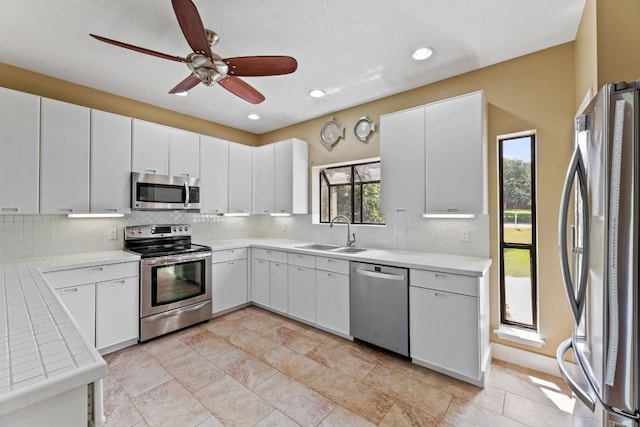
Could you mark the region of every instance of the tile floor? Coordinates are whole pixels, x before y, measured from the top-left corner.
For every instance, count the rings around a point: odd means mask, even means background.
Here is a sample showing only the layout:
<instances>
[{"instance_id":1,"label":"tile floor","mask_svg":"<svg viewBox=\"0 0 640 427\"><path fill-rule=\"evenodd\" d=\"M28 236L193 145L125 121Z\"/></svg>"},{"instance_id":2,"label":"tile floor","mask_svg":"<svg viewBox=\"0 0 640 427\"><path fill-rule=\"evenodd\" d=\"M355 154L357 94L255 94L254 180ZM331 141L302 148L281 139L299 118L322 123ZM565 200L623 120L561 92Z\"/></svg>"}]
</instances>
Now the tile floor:
<instances>
[{"instance_id":1,"label":"tile floor","mask_svg":"<svg viewBox=\"0 0 640 427\"><path fill-rule=\"evenodd\" d=\"M487 386L481 389L415 365L404 359L332 335L256 307L248 307L196 326L104 356L109 368L104 383L106 426L113 426L368 426L435 426L439 427L490 426L599 426L588 410L576 400L561 379L496 360L492 364Z\"/></svg>"}]
</instances>

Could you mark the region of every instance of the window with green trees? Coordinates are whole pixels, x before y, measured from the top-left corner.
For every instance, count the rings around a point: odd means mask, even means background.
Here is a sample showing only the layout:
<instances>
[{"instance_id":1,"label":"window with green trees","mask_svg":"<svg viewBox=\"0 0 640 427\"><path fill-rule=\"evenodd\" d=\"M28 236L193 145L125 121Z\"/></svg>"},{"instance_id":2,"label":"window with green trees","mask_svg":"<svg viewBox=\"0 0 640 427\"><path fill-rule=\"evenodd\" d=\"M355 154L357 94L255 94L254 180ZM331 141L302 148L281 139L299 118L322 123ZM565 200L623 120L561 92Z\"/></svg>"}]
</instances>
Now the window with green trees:
<instances>
[{"instance_id":1,"label":"window with green trees","mask_svg":"<svg viewBox=\"0 0 640 427\"><path fill-rule=\"evenodd\" d=\"M381 211L380 192L380 161L375 162L357 163L326 168L320 171L320 223L328 223L337 215L345 215L355 224L369 224L384 225L385 219Z\"/></svg>"},{"instance_id":2,"label":"window with green trees","mask_svg":"<svg viewBox=\"0 0 640 427\"><path fill-rule=\"evenodd\" d=\"M536 274L537 270L536 251L535 156L535 134L502 137L499 141L500 227L500 306L502 323L530 329L537 330L537 283Z\"/></svg>"}]
</instances>

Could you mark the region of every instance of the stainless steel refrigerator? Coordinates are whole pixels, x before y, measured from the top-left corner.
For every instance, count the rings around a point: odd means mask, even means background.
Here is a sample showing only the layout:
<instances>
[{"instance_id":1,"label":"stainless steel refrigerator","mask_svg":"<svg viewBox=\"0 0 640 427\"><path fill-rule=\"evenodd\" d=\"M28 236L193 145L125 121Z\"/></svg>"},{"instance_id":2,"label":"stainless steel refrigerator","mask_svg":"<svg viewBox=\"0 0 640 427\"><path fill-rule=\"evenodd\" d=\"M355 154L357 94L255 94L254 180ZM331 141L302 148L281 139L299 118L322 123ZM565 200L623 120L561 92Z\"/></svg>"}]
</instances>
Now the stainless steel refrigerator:
<instances>
[{"instance_id":1,"label":"stainless steel refrigerator","mask_svg":"<svg viewBox=\"0 0 640 427\"><path fill-rule=\"evenodd\" d=\"M575 149L567 173L562 199L559 224L559 238L561 269L566 292L575 324L573 334L558 347L557 358L562 376L580 400L601 416L605 427L640 426L640 363L639 359L640 327L639 255L640 203L640 82L606 84L578 117L575 124ZM566 361L571 358L571 348L575 365Z\"/></svg>"}]
</instances>

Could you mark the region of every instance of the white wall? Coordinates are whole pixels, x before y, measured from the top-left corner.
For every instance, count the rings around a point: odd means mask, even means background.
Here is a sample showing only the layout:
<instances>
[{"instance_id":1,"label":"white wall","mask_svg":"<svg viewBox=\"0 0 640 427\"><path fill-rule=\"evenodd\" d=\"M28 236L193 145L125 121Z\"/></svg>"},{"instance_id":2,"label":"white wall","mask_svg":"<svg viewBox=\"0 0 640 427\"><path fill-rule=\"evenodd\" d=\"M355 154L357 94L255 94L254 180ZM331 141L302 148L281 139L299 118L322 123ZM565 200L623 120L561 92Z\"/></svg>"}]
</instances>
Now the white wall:
<instances>
[{"instance_id":1,"label":"white wall","mask_svg":"<svg viewBox=\"0 0 640 427\"><path fill-rule=\"evenodd\" d=\"M71 219L63 215L0 215L0 262L78 253L118 250L123 248L123 228L128 225L151 224L184 223L192 225L194 242L206 244L221 240L254 237L263 237L289 239L344 245L346 241L346 225L337 223L332 229L327 224L311 225L311 215L298 215L290 217L273 217L266 215L253 215L249 217L222 217L211 215L177 212L136 212L121 218L81 219ZM442 253L485 257L489 257L489 220L487 215L474 219L425 219L419 216L410 216L406 214L387 215L387 226L353 226L351 231L356 233L356 246ZM460 231L463 227L470 230L470 242L460 242ZM109 240L109 229L117 229L117 240Z\"/></svg>"}]
</instances>

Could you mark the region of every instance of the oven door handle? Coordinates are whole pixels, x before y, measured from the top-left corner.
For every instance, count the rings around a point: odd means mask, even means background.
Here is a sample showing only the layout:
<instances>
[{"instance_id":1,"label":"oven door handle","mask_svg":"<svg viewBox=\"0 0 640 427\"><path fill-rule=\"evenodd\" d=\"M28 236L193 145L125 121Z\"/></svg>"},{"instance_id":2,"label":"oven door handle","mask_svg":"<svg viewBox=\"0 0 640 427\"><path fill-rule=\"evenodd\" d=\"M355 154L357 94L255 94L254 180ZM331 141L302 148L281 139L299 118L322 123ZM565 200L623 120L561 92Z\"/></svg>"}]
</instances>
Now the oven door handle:
<instances>
[{"instance_id":1,"label":"oven door handle","mask_svg":"<svg viewBox=\"0 0 640 427\"><path fill-rule=\"evenodd\" d=\"M196 311L211 303L210 299L206 301L189 306L186 307L182 307L179 309L181 313ZM160 313L149 317L155 320L176 315L175 310L168 310L170 311Z\"/></svg>"},{"instance_id":2,"label":"oven door handle","mask_svg":"<svg viewBox=\"0 0 640 427\"><path fill-rule=\"evenodd\" d=\"M205 260L212 257L212 252L202 252L196 254L174 255L167 256L163 257L153 258L144 258L140 261L142 265L156 266L167 265L178 263L193 261Z\"/></svg>"}]
</instances>

